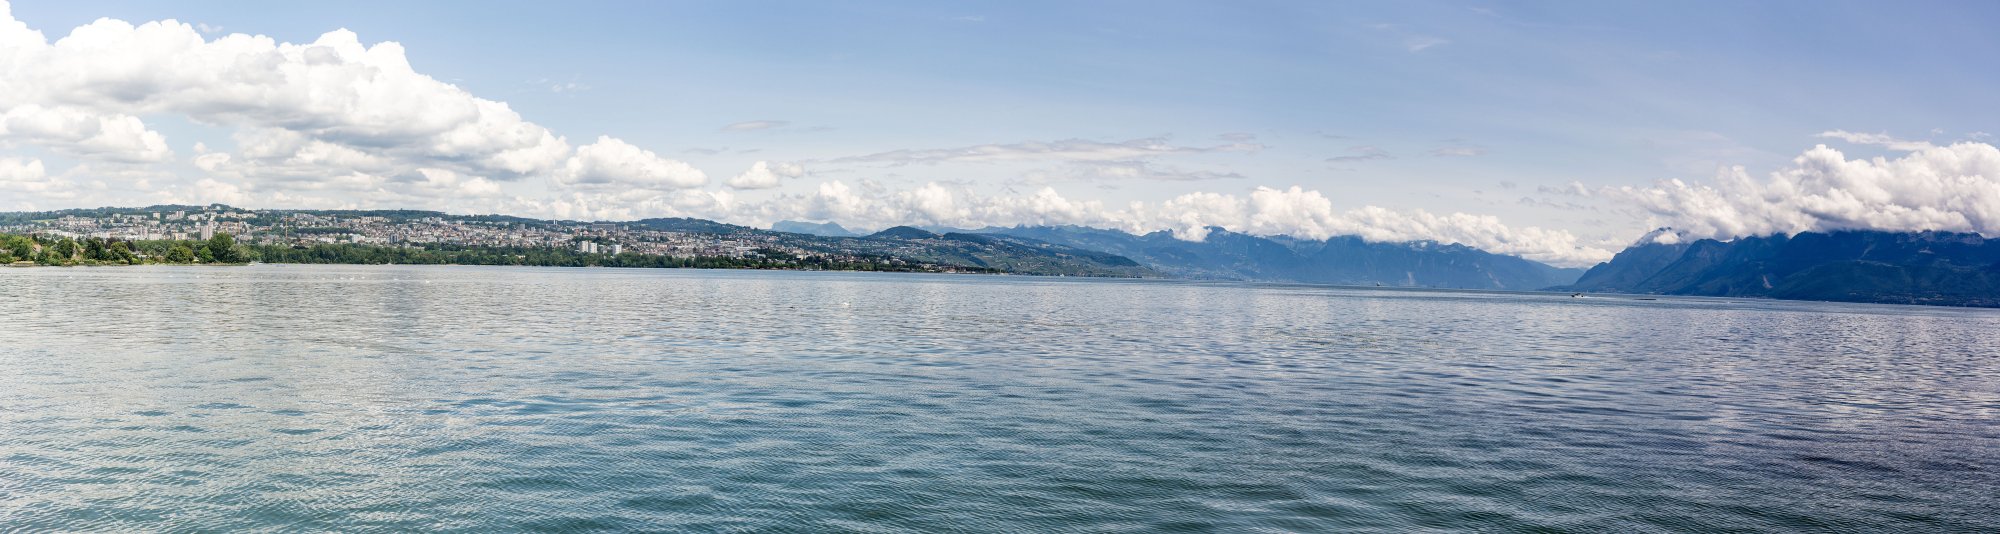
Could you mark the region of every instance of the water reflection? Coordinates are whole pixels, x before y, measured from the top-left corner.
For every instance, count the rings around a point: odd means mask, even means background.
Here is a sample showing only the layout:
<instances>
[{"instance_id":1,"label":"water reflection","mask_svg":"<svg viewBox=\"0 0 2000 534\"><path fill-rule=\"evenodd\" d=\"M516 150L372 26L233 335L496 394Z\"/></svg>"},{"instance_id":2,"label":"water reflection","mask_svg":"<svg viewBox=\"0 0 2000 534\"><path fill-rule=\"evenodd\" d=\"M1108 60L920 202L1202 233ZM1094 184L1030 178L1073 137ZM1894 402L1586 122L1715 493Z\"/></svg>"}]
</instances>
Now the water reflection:
<instances>
[{"instance_id":1,"label":"water reflection","mask_svg":"<svg viewBox=\"0 0 2000 534\"><path fill-rule=\"evenodd\" d=\"M0 525L29 530L441 529L1178 530L1403 530L1441 528L1712 531L1728 529L1993 530L2000 437L1995 313L1981 310L1698 299L1572 298L1550 295L971 276L446 267L254 267L1 270Z\"/></svg>"}]
</instances>

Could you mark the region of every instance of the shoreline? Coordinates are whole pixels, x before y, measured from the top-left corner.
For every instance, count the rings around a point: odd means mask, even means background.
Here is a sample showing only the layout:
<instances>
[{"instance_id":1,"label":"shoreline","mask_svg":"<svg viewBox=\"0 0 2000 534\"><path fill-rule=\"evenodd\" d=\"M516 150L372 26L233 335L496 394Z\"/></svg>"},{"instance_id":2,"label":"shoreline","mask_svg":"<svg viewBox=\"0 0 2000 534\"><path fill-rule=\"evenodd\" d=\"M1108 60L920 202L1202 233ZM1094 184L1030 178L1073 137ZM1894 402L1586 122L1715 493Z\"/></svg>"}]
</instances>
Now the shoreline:
<instances>
[{"instance_id":1,"label":"shoreline","mask_svg":"<svg viewBox=\"0 0 2000 534\"><path fill-rule=\"evenodd\" d=\"M1070 274L1045 274L1009 271L954 271L913 269L905 270L845 269L809 269L758 267L711 267L703 266L673 267L602 265L526 265L504 264L430 263L361 263L299 262L203 263L77 264L65 265L46 265L29 262L17 262L0 266L0 268L110 268L163 266L168 267L247 267L261 265L327 266L335 265L396 267L413 266L524 268L649 270L763 271L816 272L839 272L903 274L1018 276L1045 278L1073 278L1147 280L1185 280L1168 277L1158 277Z\"/></svg>"},{"instance_id":2,"label":"shoreline","mask_svg":"<svg viewBox=\"0 0 2000 534\"><path fill-rule=\"evenodd\" d=\"M1575 292L1538 289L1460 288L1416 286L1389 286L1261 280L1230 280L1169 277L1113 276L955 271L767 268L751 267L670 267L574 265L506 265L439 263L330 263L262 262L221 264L211 263L151 263L120 265L46 265L19 262L0 266L4 268L144 267L151 266L178 267L252 267L260 265L289 266L452 267L583 269L610 269L640 271L726 271L793 272L1010 276L1053 279L1071 278L1105 281L1132 281L1165 282L1198 285L1240 285L1387 291L1392 292L1437 292L1502 295L1569 296ZM1599 302L1689 302L1787 304L1836 304L1870 306L1916 307L1926 309L1985 310L2000 311L2000 305L1992 306L1888 302L1789 299L1749 296L1676 295L1636 293L1593 292L1584 294Z\"/></svg>"}]
</instances>

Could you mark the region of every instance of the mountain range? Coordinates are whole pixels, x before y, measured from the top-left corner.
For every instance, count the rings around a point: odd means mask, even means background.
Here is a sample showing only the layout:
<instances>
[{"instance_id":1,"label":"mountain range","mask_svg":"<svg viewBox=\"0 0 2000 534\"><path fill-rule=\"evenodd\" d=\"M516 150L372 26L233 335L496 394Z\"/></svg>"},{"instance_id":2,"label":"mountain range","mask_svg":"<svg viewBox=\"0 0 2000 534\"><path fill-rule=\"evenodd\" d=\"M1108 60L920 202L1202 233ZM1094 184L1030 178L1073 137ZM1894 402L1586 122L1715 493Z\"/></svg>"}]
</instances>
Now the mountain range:
<instances>
[{"instance_id":1,"label":"mountain range","mask_svg":"<svg viewBox=\"0 0 2000 534\"><path fill-rule=\"evenodd\" d=\"M1646 239L1587 271L1573 284L1556 288L1567 291L1768 298L1852 302L2000 307L2000 241L1969 233L1844 231L1740 238L1725 242L1711 239L1669 243Z\"/></svg>"},{"instance_id":2,"label":"mountain range","mask_svg":"<svg viewBox=\"0 0 2000 534\"><path fill-rule=\"evenodd\" d=\"M771 231L814 235L826 237L858 237L862 235L849 230L836 223L831 222L823 223L816 223L788 220L778 222L771 227Z\"/></svg>"},{"instance_id":3,"label":"mountain range","mask_svg":"<svg viewBox=\"0 0 2000 534\"><path fill-rule=\"evenodd\" d=\"M1572 283L1584 270L1559 268L1517 257L1494 254L1463 245L1428 242L1378 243L1347 235L1323 240L1257 236L1210 227L1202 241L1183 240L1165 231L1136 235L1122 231L1076 226L1046 226L990 227L977 230L899 226L868 235L870 239L941 241L962 240L980 236L1046 244L1126 259L1160 274L1177 278L1445 288L1531 290ZM836 225L785 221L772 226L817 235L830 228L846 231Z\"/></svg>"},{"instance_id":4,"label":"mountain range","mask_svg":"<svg viewBox=\"0 0 2000 534\"><path fill-rule=\"evenodd\" d=\"M1157 277L1161 275L1127 258L1112 254L1009 236L961 233L940 234L909 226L899 226L865 236L856 235L835 224L796 223L775 225L773 231L691 218L655 218L623 223L633 227L655 230L719 235L752 234L773 239L779 244L817 252L855 253L904 261L945 265L1019 274L1116 277ZM846 236L775 230L780 226L804 230L845 232Z\"/></svg>"},{"instance_id":5,"label":"mountain range","mask_svg":"<svg viewBox=\"0 0 2000 534\"><path fill-rule=\"evenodd\" d=\"M1027 226L969 229L898 226L863 236L833 223L782 222L768 230L692 218L660 218L614 223L545 220L493 215L455 215L419 210L268 210L234 219L253 227L276 225L292 215L364 217L392 225L461 221L473 228L518 228L601 239L605 228L660 231L717 236L713 242L864 258L896 265L930 265L948 269L1047 275L1148 277L1419 287L1624 293L2000 307L2000 241L1969 233L1849 231L1744 237L1730 240L1687 240L1664 228L1588 270L1560 268L1513 256L1494 254L1464 245L1429 242L1371 242L1349 235L1320 240L1244 234L1211 226L1200 241L1183 240L1166 231L1143 234L1078 226ZM55 221L97 220L122 224L167 212L230 212L236 209L219 206L164 206L0 213L0 227L26 233ZM285 229L284 235L307 235L320 228Z\"/></svg>"},{"instance_id":6,"label":"mountain range","mask_svg":"<svg viewBox=\"0 0 2000 534\"><path fill-rule=\"evenodd\" d=\"M1531 290L1569 283L1582 273L1582 269L1563 269L1513 256L1493 254L1469 246L1422 241L1397 243L1369 242L1350 235L1321 240L1257 236L1211 227L1202 241L1182 240L1165 231L1136 235L1121 231L1075 226L1024 226L979 230L985 234L1008 235L1128 257L1162 274L1185 278L1418 287Z\"/></svg>"}]
</instances>

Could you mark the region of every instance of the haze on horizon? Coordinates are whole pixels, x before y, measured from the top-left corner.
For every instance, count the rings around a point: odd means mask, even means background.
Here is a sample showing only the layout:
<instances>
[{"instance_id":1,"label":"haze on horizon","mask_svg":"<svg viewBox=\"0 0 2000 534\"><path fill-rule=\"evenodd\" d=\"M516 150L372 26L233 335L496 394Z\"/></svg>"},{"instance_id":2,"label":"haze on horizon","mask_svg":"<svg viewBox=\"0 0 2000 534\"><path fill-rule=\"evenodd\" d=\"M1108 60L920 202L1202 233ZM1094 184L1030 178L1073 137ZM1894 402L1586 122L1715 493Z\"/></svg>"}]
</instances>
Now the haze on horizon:
<instances>
[{"instance_id":1,"label":"haze on horizon","mask_svg":"<svg viewBox=\"0 0 2000 534\"><path fill-rule=\"evenodd\" d=\"M846 226L1075 224L1200 238L1208 225L1259 234L1455 242L1570 267L1598 262L1656 227L1675 227L1674 238L1718 238L1833 229L1948 230L2000 235L2000 150L1993 146L1995 73L1983 61L2000 53L2000 39L1985 28L2000 5L1977 3L1660 4L1436 2L1386 3L667 3L511 4L351 2L329 5L217 2L180 6L0 1L0 211L211 202L254 208L409 208L598 221L682 215L764 227L778 220L832 221Z\"/></svg>"}]
</instances>

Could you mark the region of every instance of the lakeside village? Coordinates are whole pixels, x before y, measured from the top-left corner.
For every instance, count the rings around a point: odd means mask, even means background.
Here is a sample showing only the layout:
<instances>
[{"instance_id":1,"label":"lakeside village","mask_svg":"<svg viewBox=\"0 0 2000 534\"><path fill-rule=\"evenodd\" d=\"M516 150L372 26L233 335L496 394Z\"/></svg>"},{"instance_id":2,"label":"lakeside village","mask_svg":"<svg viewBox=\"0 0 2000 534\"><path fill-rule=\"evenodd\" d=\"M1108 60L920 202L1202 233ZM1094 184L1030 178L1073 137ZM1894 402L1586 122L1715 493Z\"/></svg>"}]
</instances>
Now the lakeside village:
<instances>
[{"instance_id":1,"label":"lakeside village","mask_svg":"<svg viewBox=\"0 0 2000 534\"><path fill-rule=\"evenodd\" d=\"M152 263L361 263L650 267L762 268L960 272L960 268L890 258L869 250L806 249L771 232L694 232L656 229L629 224L584 223L489 216L453 216L427 212L346 212L250 211L211 205L205 208L160 210L74 210L41 218L16 213L0 219L0 265L110 265Z\"/></svg>"}]
</instances>

